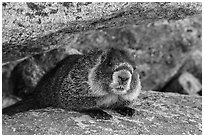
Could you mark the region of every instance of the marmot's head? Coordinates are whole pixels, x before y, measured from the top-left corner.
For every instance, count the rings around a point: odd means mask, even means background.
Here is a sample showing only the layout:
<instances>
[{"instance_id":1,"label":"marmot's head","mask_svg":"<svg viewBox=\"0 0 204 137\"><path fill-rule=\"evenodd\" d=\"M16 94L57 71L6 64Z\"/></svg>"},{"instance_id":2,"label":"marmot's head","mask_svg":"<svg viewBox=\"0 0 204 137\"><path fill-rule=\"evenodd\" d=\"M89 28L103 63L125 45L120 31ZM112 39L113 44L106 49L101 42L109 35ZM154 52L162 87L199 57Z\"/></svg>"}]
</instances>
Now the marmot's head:
<instances>
[{"instance_id":1,"label":"marmot's head","mask_svg":"<svg viewBox=\"0 0 204 137\"><path fill-rule=\"evenodd\" d=\"M91 89L95 92L97 92L97 95L104 95L108 93L120 95L123 95L128 93L135 89L139 80L139 76L137 72L135 63L134 61L127 51L120 49L110 48L110 49L103 51L100 56L99 56L97 65L93 68L89 74L89 83L91 87Z\"/></svg>"}]
</instances>

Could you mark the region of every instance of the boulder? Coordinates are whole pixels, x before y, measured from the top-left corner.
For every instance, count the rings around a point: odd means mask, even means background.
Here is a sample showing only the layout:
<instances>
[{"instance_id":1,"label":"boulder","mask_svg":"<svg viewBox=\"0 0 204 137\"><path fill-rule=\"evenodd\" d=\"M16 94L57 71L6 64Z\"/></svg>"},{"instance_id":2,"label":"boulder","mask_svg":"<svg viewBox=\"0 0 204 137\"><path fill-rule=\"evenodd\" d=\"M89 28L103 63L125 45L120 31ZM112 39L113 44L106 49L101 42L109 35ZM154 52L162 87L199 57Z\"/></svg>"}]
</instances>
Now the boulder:
<instances>
[{"instance_id":1,"label":"boulder","mask_svg":"<svg viewBox=\"0 0 204 137\"><path fill-rule=\"evenodd\" d=\"M5 135L72 135L137 135L202 135L202 98L197 96L192 96L182 95L174 93L165 93L150 91L143 91L135 103L134 108L136 109L136 113L131 117L123 117L120 115L109 110L106 111L114 117L110 120L99 120L93 119L86 115L76 112L71 111L69 112L65 110L61 109L46 108L46 109L31 110L27 112L21 113L16 114L12 116L2 115L2 134Z\"/></svg>"},{"instance_id":2,"label":"boulder","mask_svg":"<svg viewBox=\"0 0 204 137\"><path fill-rule=\"evenodd\" d=\"M3 2L2 6L2 61L3 63L16 60L26 56L37 54L64 45L66 45L74 40L74 34L85 31L105 28L120 27L129 24L137 24L135 25L146 24L161 20L176 20L183 19L189 16L200 14L202 14L202 3L200 2L152 2L115 2L109 3L99 2L95 3L87 2L57 2L59 3L51 2Z\"/></svg>"},{"instance_id":3,"label":"boulder","mask_svg":"<svg viewBox=\"0 0 204 137\"><path fill-rule=\"evenodd\" d=\"M165 85L160 91L170 92L177 91L182 94L197 95L201 95L202 97L202 55L201 46L196 50L192 51L186 60L183 65L174 77L172 77L170 81L167 83Z\"/></svg>"}]
</instances>

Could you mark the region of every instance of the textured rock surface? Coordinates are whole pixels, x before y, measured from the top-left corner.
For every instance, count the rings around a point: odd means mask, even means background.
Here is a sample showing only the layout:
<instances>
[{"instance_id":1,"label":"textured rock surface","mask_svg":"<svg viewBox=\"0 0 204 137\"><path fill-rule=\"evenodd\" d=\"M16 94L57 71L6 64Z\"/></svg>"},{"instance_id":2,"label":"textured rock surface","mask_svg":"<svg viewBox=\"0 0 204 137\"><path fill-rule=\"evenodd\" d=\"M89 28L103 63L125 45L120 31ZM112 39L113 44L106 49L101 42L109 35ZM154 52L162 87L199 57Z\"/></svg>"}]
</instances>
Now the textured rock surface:
<instances>
[{"instance_id":1,"label":"textured rock surface","mask_svg":"<svg viewBox=\"0 0 204 137\"><path fill-rule=\"evenodd\" d=\"M118 114L108 111L107 112L113 115L113 119L105 121L93 119L86 115L81 114L76 112L68 112L64 110L60 109L51 109L51 108L36 110L31 110L27 112L23 113L16 114L12 116L3 115L2 124L2 135L9 134L9 135L16 134L82 134L117 134L121 135L132 134L142 134L153 135L157 134L170 135L174 134L179 135L196 135L202 135L202 97L181 95L172 93L164 93L149 91L143 91L139 97L135 105L136 113L132 118L127 117L123 117Z\"/></svg>"},{"instance_id":2,"label":"textured rock surface","mask_svg":"<svg viewBox=\"0 0 204 137\"><path fill-rule=\"evenodd\" d=\"M161 91L167 92L178 91L183 94L197 94L202 95L202 50L202 46L199 46L197 50L192 51L189 55L180 69L174 77L163 87Z\"/></svg>"},{"instance_id":3,"label":"textured rock surface","mask_svg":"<svg viewBox=\"0 0 204 137\"><path fill-rule=\"evenodd\" d=\"M103 28L118 27L122 26L126 24L145 24L159 20L176 20L185 18L193 15L202 13L202 3L170 3L166 2L162 3L93 3L74 3L70 2L64 3L52 3L48 2L32 3L27 3L23 2L19 3L8 3L2 3L2 26L3 58L3 62L7 62L9 61L18 59L31 54L35 54L60 46L59 40L60 42L64 37L64 33L68 34L64 38L68 39L73 37L72 34L77 33L82 31L93 30ZM69 40L66 40L66 44L70 42ZM54 33L57 31L62 33Z\"/></svg>"}]
</instances>

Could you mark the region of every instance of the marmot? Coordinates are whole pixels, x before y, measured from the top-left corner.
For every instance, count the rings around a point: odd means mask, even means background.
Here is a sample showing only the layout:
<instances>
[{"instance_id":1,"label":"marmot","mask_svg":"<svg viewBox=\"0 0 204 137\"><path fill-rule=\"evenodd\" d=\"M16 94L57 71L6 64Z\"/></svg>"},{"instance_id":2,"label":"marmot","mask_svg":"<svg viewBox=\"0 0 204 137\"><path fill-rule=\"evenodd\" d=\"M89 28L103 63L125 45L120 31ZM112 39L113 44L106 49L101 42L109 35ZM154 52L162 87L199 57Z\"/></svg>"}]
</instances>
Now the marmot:
<instances>
[{"instance_id":1,"label":"marmot","mask_svg":"<svg viewBox=\"0 0 204 137\"><path fill-rule=\"evenodd\" d=\"M125 116L131 116L134 114L135 110L129 107L137 98L140 92L141 88L140 81L135 62L133 59L125 49L111 47L111 48L93 50L93 51L84 55L70 55L61 61L39 81L32 95L26 100L21 101L14 105L10 107L3 109L3 114L11 115L15 113L26 111L31 109L35 109L49 107L63 108L63 109L76 111L88 114L89 115L94 118L105 119L109 119L113 116L102 110L106 109L110 109L121 114Z\"/></svg>"}]
</instances>

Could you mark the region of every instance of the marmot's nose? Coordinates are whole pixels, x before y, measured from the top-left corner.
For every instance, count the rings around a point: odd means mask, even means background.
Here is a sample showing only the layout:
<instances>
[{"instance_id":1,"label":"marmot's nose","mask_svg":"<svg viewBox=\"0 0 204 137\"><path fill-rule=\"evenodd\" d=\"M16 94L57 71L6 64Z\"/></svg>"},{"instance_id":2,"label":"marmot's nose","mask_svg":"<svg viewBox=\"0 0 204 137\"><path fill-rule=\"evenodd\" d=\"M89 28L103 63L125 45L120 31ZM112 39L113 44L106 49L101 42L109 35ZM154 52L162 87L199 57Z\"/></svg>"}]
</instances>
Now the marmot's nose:
<instances>
[{"instance_id":1,"label":"marmot's nose","mask_svg":"<svg viewBox=\"0 0 204 137\"><path fill-rule=\"evenodd\" d=\"M118 77L119 80L122 84L128 81L129 79L129 77L119 76Z\"/></svg>"}]
</instances>

